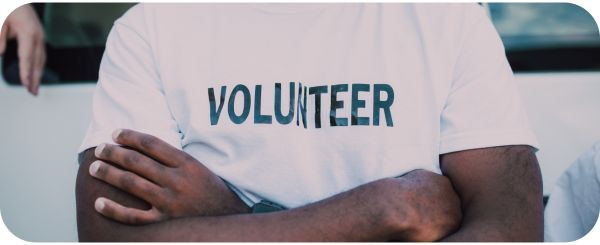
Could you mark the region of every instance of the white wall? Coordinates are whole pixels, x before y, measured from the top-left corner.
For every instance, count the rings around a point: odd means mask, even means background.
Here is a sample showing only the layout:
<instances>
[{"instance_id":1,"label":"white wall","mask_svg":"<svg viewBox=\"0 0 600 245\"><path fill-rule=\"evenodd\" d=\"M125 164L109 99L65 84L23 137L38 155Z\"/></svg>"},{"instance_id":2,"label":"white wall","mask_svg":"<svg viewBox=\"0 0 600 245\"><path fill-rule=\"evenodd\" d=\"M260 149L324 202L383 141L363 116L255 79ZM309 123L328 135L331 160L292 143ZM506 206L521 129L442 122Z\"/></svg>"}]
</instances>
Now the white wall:
<instances>
[{"instance_id":1,"label":"white wall","mask_svg":"<svg viewBox=\"0 0 600 245\"><path fill-rule=\"evenodd\" d=\"M540 150L537 155L541 166L544 183L544 191L546 195L551 193L554 184L560 175L579 155L592 146L595 142L600 141L600 72L587 73L559 73L537 74L521 74L516 77L524 104L527 109L531 125L540 143Z\"/></svg>"},{"instance_id":2,"label":"white wall","mask_svg":"<svg viewBox=\"0 0 600 245\"><path fill-rule=\"evenodd\" d=\"M33 98L21 87L4 87L4 81L0 81L0 138L0 208L3 221L14 234L23 239L30 241L76 241L74 185L77 168L76 150L91 117L91 96L94 84L71 86L49 86L41 87L39 98Z\"/></svg>"},{"instance_id":3,"label":"white wall","mask_svg":"<svg viewBox=\"0 0 600 245\"><path fill-rule=\"evenodd\" d=\"M95 84L63 85L47 86L41 87L39 98L33 98L21 87L8 87L0 77L0 208L3 220L10 230L19 237L31 241L73 241L77 240L75 217L74 185L77 168L76 150L82 138L90 119L91 97ZM518 75L518 81L524 102L529 112L531 122L541 144L541 150L538 155L542 167L545 194L550 193L554 182L563 170L583 151L595 141L600 140L600 73L565 73L563 74L542 74Z\"/></svg>"}]
</instances>

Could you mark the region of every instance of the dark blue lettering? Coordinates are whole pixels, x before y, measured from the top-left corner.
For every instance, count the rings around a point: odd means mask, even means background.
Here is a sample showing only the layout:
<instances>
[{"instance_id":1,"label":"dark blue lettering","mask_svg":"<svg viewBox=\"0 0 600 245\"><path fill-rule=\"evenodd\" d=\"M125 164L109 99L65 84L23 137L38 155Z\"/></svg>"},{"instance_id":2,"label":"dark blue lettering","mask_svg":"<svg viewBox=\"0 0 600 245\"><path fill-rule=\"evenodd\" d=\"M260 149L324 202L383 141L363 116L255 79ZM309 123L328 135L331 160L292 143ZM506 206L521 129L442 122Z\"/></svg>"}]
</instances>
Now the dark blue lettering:
<instances>
[{"instance_id":1,"label":"dark blue lettering","mask_svg":"<svg viewBox=\"0 0 600 245\"><path fill-rule=\"evenodd\" d=\"M255 93L254 114L254 123L257 124L271 124L272 122L272 116L270 115L262 115L261 112L261 103L262 85L256 85L255 88Z\"/></svg>"},{"instance_id":2,"label":"dark blue lettering","mask_svg":"<svg viewBox=\"0 0 600 245\"><path fill-rule=\"evenodd\" d=\"M216 125L218 122L224 103L226 91L226 86L222 86L220 96L218 110L216 105L215 98L214 89L209 87L208 91L210 110L210 117L211 125Z\"/></svg>"},{"instance_id":3,"label":"dark blue lettering","mask_svg":"<svg viewBox=\"0 0 600 245\"><path fill-rule=\"evenodd\" d=\"M236 124L240 124L244 122L247 118L250 111L250 105L251 97L249 89L245 86L241 84L235 86L230 95L228 103L228 113L231 120L233 122ZM242 92L243 98L244 99L243 106L243 110L240 115L236 115L234 110L235 104L235 99L238 92Z\"/></svg>"},{"instance_id":4,"label":"dark blue lettering","mask_svg":"<svg viewBox=\"0 0 600 245\"><path fill-rule=\"evenodd\" d=\"M295 91L295 83L291 81L290 86L290 91L289 110L288 114L284 117L281 111L281 107L282 103L281 98L281 83L276 83L275 86L275 117L277 121L281 124L289 124L293 119L294 115L294 111Z\"/></svg>"},{"instance_id":5,"label":"dark blue lettering","mask_svg":"<svg viewBox=\"0 0 600 245\"><path fill-rule=\"evenodd\" d=\"M337 100L337 94L340 92L347 92L348 90L348 84L339 84L337 85L332 85L331 88L331 96L330 117L330 125L333 126L347 126L348 124L348 119L346 118L340 118L336 117L336 110L338 109L342 109L344 106L344 102L339 100Z\"/></svg>"},{"instance_id":6,"label":"dark blue lettering","mask_svg":"<svg viewBox=\"0 0 600 245\"><path fill-rule=\"evenodd\" d=\"M315 128L321 128L321 94L326 93L327 93L329 87L325 86L317 86L315 87L310 87L309 90L309 94L314 94L315 96Z\"/></svg>"},{"instance_id":7,"label":"dark blue lettering","mask_svg":"<svg viewBox=\"0 0 600 245\"><path fill-rule=\"evenodd\" d=\"M383 109L385 115L386 123L388 127L393 127L393 122L390 108L393 103L394 99L394 93L393 89L390 85L386 84L374 84L374 88L373 91L374 95L373 104L373 125L378 126L379 124L379 120L380 110ZM387 95L387 99L382 102L380 92L384 91Z\"/></svg>"},{"instance_id":8,"label":"dark blue lettering","mask_svg":"<svg viewBox=\"0 0 600 245\"><path fill-rule=\"evenodd\" d=\"M304 128L307 128L306 117L307 107L306 109L307 97L307 90L306 86L303 87L301 83L299 83L298 100L297 105L298 103L298 110L297 108L298 114L297 121L297 125L299 125L300 116L302 116L302 120ZM301 102L302 94L303 96L303 102Z\"/></svg>"},{"instance_id":9,"label":"dark blue lettering","mask_svg":"<svg viewBox=\"0 0 600 245\"><path fill-rule=\"evenodd\" d=\"M362 91L367 93L370 89L369 84L354 84L352 85L351 118L351 125L369 125L369 118L367 117L359 117L358 114L358 109L361 108L365 108L365 100L360 100L358 97L358 93Z\"/></svg>"}]
</instances>

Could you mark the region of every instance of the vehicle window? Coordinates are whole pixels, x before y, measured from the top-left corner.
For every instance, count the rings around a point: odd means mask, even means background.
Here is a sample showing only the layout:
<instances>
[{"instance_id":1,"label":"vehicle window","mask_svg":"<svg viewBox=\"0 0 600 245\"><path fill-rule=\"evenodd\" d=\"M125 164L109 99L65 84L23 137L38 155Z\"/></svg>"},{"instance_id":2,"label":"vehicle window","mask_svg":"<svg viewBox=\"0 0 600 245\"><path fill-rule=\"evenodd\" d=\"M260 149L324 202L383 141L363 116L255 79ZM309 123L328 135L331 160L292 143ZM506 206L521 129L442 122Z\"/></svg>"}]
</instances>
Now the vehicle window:
<instances>
[{"instance_id":1,"label":"vehicle window","mask_svg":"<svg viewBox=\"0 0 600 245\"><path fill-rule=\"evenodd\" d=\"M108 34L114 21L122 15L122 14L134 4L122 3L72 3L68 4L62 3L47 3L44 9L43 20L46 35L47 43L52 46L57 48L76 47L91 47L104 46Z\"/></svg>"},{"instance_id":2,"label":"vehicle window","mask_svg":"<svg viewBox=\"0 0 600 245\"><path fill-rule=\"evenodd\" d=\"M492 20L504 43L509 61L516 72L535 71L573 71L600 70L600 42L599 30L597 24L591 15L584 9L576 5L568 3L491 3L487 5Z\"/></svg>"},{"instance_id":3,"label":"vehicle window","mask_svg":"<svg viewBox=\"0 0 600 245\"><path fill-rule=\"evenodd\" d=\"M42 84L57 84L91 82L97 82L98 72L106 40L113 23L117 19L136 3L33 3L34 7L39 15L45 31L47 57L46 66L42 80ZM3 65L2 69L5 80L10 84L19 85L18 64L16 56L16 44L13 40L7 46L6 52L3 58Z\"/></svg>"}]
</instances>

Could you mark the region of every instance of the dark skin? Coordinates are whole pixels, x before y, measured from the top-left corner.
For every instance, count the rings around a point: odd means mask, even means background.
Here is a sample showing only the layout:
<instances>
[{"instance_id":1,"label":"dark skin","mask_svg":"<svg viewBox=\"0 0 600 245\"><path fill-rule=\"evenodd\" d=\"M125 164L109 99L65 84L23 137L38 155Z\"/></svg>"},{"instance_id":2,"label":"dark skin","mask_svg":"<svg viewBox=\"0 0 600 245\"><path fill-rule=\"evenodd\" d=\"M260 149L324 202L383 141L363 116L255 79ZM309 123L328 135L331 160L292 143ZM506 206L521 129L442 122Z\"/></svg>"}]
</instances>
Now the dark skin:
<instances>
[{"instance_id":1,"label":"dark skin","mask_svg":"<svg viewBox=\"0 0 600 245\"><path fill-rule=\"evenodd\" d=\"M412 241L431 241L438 240L453 232L445 239L454 240L480 239L476 233L484 232L483 238L491 240L541 240L541 210L536 210L534 198L516 197L524 202L515 203L514 207L525 205L533 206L530 212L515 214L516 218L510 220L512 225L517 222L527 229L516 232L510 227L498 227L505 224L494 222L498 215L479 215L491 199L480 198L461 183L457 189L468 189L459 195L470 202L462 204L465 215L464 223L457 232L461 216L458 197L454 192L449 180L445 177L425 171L414 171L402 177L378 180L313 204L289 210L265 214L243 214L250 211L216 176L188 155L169 146L154 137L125 129L114 138L116 142L128 148L108 144L96 152L96 157L104 160L90 169L89 165L96 159L91 150L86 151L78 176L77 190L78 224L80 240L85 241L246 241L384 241L389 240ZM464 161L464 158L441 158L448 163L443 165L445 171L452 172L453 161ZM486 227L491 231L503 230L507 232L494 236L484 236L489 233ZM510 195L510 199L499 202L509 204L513 203L516 196ZM522 195L536 195L535 191L524 191ZM526 147L516 147L529 150L520 153L527 155L532 151ZM534 160L533 177L538 166ZM200 179L207 183L194 182ZM198 191L198 186L206 187ZM541 205L541 189L539 200Z\"/></svg>"},{"instance_id":2,"label":"dark skin","mask_svg":"<svg viewBox=\"0 0 600 245\"><path fill-rule=\"evenodd\" d=\"M87 151L78 175L77 192L79 236L81 241L367 241L408 240L422 241L438 239L458 226L460 219L459 201L447 178L425 171L414 171L398 179L391 178L372 182L316 203L289 210L265 214L243 214L249 211L231 192L219 178L190 156L172 147L155 137L124 129L114 140L125 147L113 145L100 146L93 152ZM99 165L89 164L97 158L104 160ZM442 202L429 202L429 198L434 198ZM131 198L136 196L142 199Z\"/></svg>"},{"instance_id":3,"label":"dark skin","mask_svg":"<svg viewBox=\"0 0 600 245\"><path fill-rule=\"evenodd\" d=\"M458 241L463 242L470 241L543 242L543 194L541 172L533 148L526 146L504 146L490 148L462 151L441 156L441 168L443 173L449 177L461 201L463 212L463 219L460 229L451 235L443 239L443 241Z\"/></svg>"}]
</instances>

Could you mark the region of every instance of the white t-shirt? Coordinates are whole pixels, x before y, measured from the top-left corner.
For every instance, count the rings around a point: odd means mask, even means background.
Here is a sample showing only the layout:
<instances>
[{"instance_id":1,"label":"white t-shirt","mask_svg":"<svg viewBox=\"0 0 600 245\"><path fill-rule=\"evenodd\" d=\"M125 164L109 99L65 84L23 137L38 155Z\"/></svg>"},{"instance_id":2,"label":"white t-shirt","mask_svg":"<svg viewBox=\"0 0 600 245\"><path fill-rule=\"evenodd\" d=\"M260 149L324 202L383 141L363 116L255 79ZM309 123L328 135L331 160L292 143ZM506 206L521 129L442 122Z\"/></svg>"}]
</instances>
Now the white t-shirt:
<instances>
[{"instance_id":1,"label":"white t-shirt","mask_svg":"<svg viewBox=\"0 0 600 245\"><path fill-rule=\"evenodd\" d=\"M440 173L438 155L461 150L515 144L535 145L500 39L481 6L474 4L374 4L141 4L134 7L115 23L108 39L99 74L98 86L93 99L93 119L80 151L105 142L113 143L109 135L117 128L128 128L155 135L190 154L228 182L249 206L263 198L290 208L316 201L380 178L397 176L415 169L424 169Z\"/></svg>"}]
</instances>

